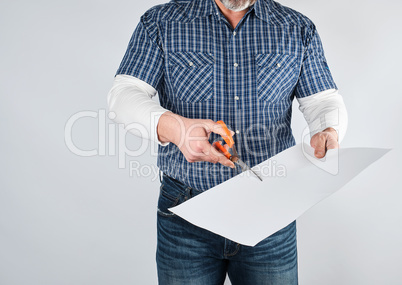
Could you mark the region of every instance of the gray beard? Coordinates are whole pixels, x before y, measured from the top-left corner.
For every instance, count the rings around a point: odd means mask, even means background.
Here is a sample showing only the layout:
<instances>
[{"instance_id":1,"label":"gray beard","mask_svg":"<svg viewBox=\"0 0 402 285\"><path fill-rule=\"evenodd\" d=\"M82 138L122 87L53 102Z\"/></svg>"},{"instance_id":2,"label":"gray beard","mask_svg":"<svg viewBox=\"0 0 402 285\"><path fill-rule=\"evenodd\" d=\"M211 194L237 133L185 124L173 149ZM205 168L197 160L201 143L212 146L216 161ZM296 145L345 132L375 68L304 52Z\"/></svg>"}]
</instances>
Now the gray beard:
<instances>
[{"instance_id":1,"label":"gray beard","mask_svg":"<svg viewBox=\"0 0 402 285\"><path fill-rule=\"evenodd\" d=\"M228 9L236 12L245 10L246 9L256 2L256 0L220 0L224 6Z\"/></svg>"}]
</instances>

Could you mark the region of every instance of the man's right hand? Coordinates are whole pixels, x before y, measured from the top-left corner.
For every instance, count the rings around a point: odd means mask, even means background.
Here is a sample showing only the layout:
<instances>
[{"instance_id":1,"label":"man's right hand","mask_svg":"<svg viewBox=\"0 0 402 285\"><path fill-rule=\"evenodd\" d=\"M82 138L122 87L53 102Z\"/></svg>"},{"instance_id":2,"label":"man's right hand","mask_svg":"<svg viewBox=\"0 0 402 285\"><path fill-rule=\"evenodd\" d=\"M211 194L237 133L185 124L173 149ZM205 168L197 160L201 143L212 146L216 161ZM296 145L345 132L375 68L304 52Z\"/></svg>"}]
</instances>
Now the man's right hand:
<instances>
[{"instance_id":1,"label":"man's right hand","mask_svg":"<svg viewBox=\"0 0 402 285\"><path fill-rule=\"evenodd\" d=\"M235 168L234 163L213 147L208 141L209 137L212 132L225 137L226 134L221 125L212 120L198 119L188 119L170 112L166 112L160 117L157 128L157 131L159 139L162 143L169 142L173 143L178 146L188 162L207 161L213 163L219 163L228 167Z\"/></svg>"}]
</instances>

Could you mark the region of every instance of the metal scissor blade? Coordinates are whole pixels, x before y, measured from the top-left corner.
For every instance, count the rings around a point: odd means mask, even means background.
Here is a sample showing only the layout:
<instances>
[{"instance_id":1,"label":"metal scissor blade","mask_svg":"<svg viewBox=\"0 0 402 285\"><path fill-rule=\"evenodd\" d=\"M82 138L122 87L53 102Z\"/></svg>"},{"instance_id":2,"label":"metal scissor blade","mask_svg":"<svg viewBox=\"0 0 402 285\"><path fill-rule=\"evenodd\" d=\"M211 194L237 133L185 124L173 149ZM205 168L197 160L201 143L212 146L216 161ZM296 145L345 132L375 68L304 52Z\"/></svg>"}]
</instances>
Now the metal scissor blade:
<instances>
[{"instance_id":1,"label":"metal scissor blade","mask_svg":"<svg viewBox=\"0 0 402 285\"><path fill-rule=\"evenodd\" d=\"M261 177L253 170L245 163L240 159L237 159L236 163L242 168L242 171L250 170L260 181L263 181Z\"/></svg>"}]
</instances>

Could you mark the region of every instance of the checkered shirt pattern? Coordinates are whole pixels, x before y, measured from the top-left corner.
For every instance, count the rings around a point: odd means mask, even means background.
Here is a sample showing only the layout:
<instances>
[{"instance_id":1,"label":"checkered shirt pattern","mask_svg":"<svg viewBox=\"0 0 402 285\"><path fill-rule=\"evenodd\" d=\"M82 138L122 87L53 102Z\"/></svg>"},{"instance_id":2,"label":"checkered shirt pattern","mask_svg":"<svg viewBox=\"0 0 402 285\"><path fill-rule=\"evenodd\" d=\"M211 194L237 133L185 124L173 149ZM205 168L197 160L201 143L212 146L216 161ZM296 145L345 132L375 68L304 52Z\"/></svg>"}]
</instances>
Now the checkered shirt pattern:
<instances>
[{"instance_id":1,"label":"checkered shirt pattern","mask_svg":"<svg viewBox=\"0 0 402 285\"><path fill-rule=\"evenodd\" d=\"M337 89L327 64L320 38L312 21L302 14L271 0L257 0L234 29L220 11L214 0L176 0L165 4L153 7L144 14L133 34L121 64L116 74L127 74L138 78L153 86L158 92L161 106L187 118L221 120L237 133L234 137L237 150L241 158L251 167L296 144L291 129L292 99L301 98L332 88ZM166 146L159 146L157 164L164 173L194 188L204 191L240 173L241 169L231 169L222 165L205 162L188 163L176 145L171 143ZM211 143L220 138L213 134L210 138Z\"/></svg>"}]
</instances>

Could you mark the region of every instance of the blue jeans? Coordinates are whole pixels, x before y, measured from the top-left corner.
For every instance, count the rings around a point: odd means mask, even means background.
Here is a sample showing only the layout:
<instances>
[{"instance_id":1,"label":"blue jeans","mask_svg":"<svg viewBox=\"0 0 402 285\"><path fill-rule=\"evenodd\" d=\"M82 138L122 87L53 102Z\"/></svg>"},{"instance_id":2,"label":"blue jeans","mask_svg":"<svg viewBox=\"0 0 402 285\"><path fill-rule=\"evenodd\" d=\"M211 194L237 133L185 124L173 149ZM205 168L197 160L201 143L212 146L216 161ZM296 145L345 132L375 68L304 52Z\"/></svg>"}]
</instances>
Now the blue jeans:
<instances>
[{"instance_id":1,"label":"blue jeans","mask_svg":"<svg viewBox=\"0 0 402 285\"><path fill-rule=\"evenodd\" d=\"M167 210L169 208L179 204L201 193L201 191L191 188L174 179L164 175L161 185L158 203L157 228L157 248L156 257L159 285L223 285L227 273L233 285L262 285L266 284L281 285L289 285L298 284L297 258L296 225L295 221L262 241L253 247L242 245L194 225Z\"/></svg>"}]
</instances>

